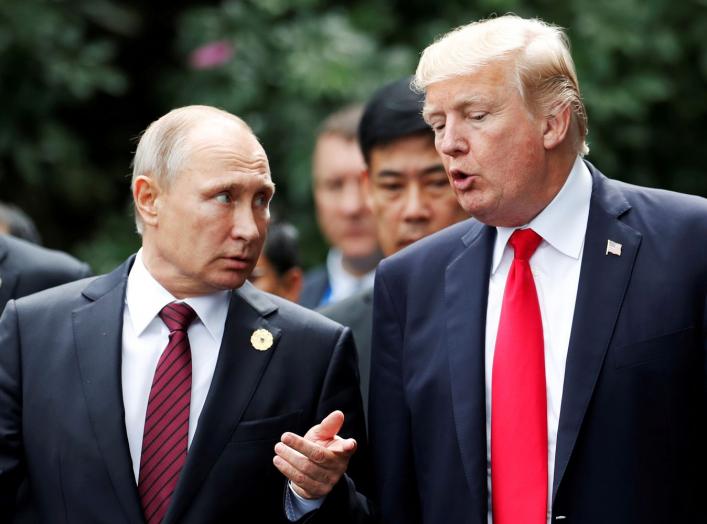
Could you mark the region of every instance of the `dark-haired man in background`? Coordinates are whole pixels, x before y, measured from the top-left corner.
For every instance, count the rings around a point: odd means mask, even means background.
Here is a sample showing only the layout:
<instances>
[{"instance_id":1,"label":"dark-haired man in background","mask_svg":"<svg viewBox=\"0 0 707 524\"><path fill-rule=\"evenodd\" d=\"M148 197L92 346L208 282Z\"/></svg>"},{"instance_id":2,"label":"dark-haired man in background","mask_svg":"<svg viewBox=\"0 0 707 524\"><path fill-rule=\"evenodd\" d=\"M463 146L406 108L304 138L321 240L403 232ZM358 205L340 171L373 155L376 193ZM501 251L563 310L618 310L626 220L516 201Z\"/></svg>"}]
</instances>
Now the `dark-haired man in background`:
<instances>
[{"instance_id":1,"label":"dark-haired man in background","mask_svg":"<svg viewBox=\"0 0 707 524\"><path fill-rule=\"evenodd\" d=\"M385 256L389 256L418 240L463 219L468 216L460 206L449 183L440 158L434 146L434 135L422 117L423 96L410 89L411 77L406 77L383 87L374 94L366 105L359 127L359 142L366 165L363 179L365 191L375 221L378 241ZM369 287L347 299L320 309L323 314L352 328L359 355L359 362L362 396L367 410L370 357L373 289Z\"/></svg>"},{"instance_id":2,"label":"dark-haired man in background","mask_svg":"<svg viewBox=\"0 0 707 524\"><path fill-rule=\"evenodd\" d=\"M295 227L291 224L283 222L275 222L270 224L267 237L264 244L263 250L249 279L255 286L262 290L282 297L294 302L298 301L302 287L303 273L300 262L298 239L298 233Z\"/></svg>"},{"instance_id":3,"label":"dark-haired man in background","mask_svg":"<svg viewBox=\"0 0 707 524\"><path fill-rule=\"evenodd\" d=\"M373 219L360 183L364 163L357 141L357 130L362 111L361 106L353 105L344 108L330 115L319 127L312 159L312 181L317 221L322 234L330 246L325 263L308 271L305 275L304 283L300 298L300 304L311 309L341 300L373 284L374 272L380 256Z\"/></svg>"}]
</instances>

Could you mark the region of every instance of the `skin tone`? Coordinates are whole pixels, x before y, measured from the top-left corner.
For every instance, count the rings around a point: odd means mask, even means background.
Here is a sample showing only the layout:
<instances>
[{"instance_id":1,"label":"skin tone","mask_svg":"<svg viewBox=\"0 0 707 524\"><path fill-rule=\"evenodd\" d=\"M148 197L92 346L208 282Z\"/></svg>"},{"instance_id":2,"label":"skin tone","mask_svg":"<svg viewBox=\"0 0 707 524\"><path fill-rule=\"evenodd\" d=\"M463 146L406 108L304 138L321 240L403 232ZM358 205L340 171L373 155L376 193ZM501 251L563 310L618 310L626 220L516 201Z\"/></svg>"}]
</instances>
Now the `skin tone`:
<instances>
[{"instance_id":1,"label":"skin tone","mask_svg":"<svg viewBox=\"0 0 707 524\"><path fill-rule=\"evenodd\" d=\"M274 192L266 156L254 136L235 123L219 120L208 126L196 127L190 134L192 151L179 174L168 184L146 176L137 177L133 196L144 223L143 240L143 259L150 273L177 298L204 295L220 290L240 288L254 267L262 248L269 219L269 202Z\"/></svg>"},{"instance_id":2,"label":"skin tone","mask_svg":"<svg viewBox=\"0 0 707 524\"><path fill-rule=\"evenodd\" d=\"M385 145L373 148L370 157L370 167L365 176L370 205L376 221L379 242L384 255L388 256L421 238L468 217L467 213L461 208L450 185L441 160L435 148L433 138L428 133L401 138Z\"/></svg>"},{"instance_id":3,"label":"skin tone","mask_svg":"<svg viewBox=\"0 0 707 524\"><path fill-rule=\"evenodd\" d=\"M250 131L241 124L225 117L206 117L194 125L188 135L189 153L182 169L168 185L147 176L140 176L135 179L133 194L136 209L143 221L143 259L148 270L172 295L181 299L240 287L251 272L261 252L269 220L269 202L274 192L265 152ZM309 430L304 437L289 433L283 434L283 442L277 445L278 453L274 460L276 467L291 480L293 489L303 497L319 497L328 494L346 470L350 458L357 446L353 439L341 439L337 434L343 422L343 413L335 411Z\"/></svg>"},{"instance_id":4,"label":"skin tone","mask_svg":"<svg viewBox=\"0 0 707 524\"><path fill-rule=\"evenodd\" d=\"M303 285L303 273L300 267L295 267L291 268L280 275L272 265L263 253L260 257L249 279L255 286L262 290L282 297L293 302L297 302Z\"/></svg>"},{"instance_id":5,"label":"skin tone","mask_svg":"<svg viewBox=\"0 0 707 524\"><path fill-rule=\"evenodd\" d=\"M474 73L431 84L427 90L423 115L435 132L435 143L458 199L463 208L480 221L492 226L516 227L526 224L545 208L563 186L576 155L566 139L570 120L570 107L559 108L550 116L536 115L527 107L514 83L510 63L501 60L480 68Z\"/></svg>"},{"instance_id":6,"label":"skin tone","mask_svg":"<svg viewBox=\"0 0 707 524\"><path fill-rule=\"evenodd\" d=\"M336 135L323 135L317 141L313 158L314 196L319 227L329 244L342 251L344 268L351 274L360 276L374 268L380 258L379 254L374 221L361 186L361 174L365 168L362 155L356 142Z\"/></svg>"}]
</instances>

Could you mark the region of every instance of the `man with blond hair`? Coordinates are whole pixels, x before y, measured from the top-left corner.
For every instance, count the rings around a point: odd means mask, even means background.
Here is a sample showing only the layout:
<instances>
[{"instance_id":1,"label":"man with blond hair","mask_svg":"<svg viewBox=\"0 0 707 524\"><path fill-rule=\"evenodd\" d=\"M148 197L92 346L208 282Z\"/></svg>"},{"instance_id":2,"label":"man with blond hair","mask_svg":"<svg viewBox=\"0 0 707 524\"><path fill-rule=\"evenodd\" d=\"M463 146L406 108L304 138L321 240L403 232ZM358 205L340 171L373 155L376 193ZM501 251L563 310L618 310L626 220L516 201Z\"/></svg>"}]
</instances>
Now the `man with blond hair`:
<instances>
[{"instance_id":1,"label":"man with blond hair","mask_svg":"<svg viewBox=\"0 0 707 524\"><path fill-rule=\"evenodd\" d=\"M424 117L435 132L435 143L460 204L473 218L420 241L382 262L376 274L369 416L378 498L385 523L536 524L567 522L577 524L707 522L705 503L707 455L706 341L707 327L707 200L698 197L633 186L608 179L585 159L587 120L566 36L554 25L509 15L466 25L446 35L423 51L414 82L425 94Z\"/></svg>"},{"instance_id":2,"label":"man with blond hair","mask_svg":"<svg viewBox=\"0 0 707 524\"><path fill-rule=\"evenodd\" d=\"M358 497L346 469L356 478L366 451L362 406L358 390L355 352L350 331L301 307L255 289L246 280L260 255L269 219L269 203L274 191L266 154L248 126L234 115L202 105L176 109L147 127L135 153L132 192L142 249L110 274L63 286L9 303L0 322L0 516L11 521L17 484L27 478L31 500L42 522L167 523L245 522L360 522Z\"/></svg>"}]
</instances>

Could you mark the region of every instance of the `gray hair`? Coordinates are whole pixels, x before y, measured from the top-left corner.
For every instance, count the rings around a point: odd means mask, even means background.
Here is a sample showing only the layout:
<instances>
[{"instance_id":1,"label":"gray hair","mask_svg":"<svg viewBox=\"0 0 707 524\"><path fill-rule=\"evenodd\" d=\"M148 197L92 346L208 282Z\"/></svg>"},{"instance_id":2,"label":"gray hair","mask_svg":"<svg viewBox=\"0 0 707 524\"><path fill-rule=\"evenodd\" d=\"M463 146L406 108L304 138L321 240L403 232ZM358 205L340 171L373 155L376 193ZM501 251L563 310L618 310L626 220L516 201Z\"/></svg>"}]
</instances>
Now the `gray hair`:
<instances>
[{"instance_id":1,"label":"gray hair","mask_svg":"<svg viewBox=\"0 0 707 524\"><path fill-rule=\"evenodd\" d=\"M531 111L549 116L569 106L572 114L571 138L574 142L576 153L583 156L588 153L589 149L585 140L588 130L587 114L582 100L574 64L571 56L569 41L562 28L544 22L538 19L525 19L511 14L463 25L447 33L425 49L419 62L412 87L424 92L429 85L456 77L472 74L480 68L496 61L507 61L513 63L516 85L524 101Z\"/></svg>"}]
</instances>

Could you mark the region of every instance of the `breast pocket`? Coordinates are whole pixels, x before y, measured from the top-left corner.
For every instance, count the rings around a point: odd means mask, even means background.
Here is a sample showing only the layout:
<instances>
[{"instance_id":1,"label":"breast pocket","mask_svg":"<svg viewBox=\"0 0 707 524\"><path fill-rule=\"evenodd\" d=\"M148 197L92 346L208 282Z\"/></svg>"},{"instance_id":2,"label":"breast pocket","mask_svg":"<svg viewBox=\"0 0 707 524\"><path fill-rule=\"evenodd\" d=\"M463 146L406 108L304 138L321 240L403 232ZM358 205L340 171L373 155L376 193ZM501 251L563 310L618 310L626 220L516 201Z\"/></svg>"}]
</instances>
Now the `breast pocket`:
<instances>
[{"instance_id":1,"label":"breast pocket","mask_svg":"<svg viewBox=\"0 0 707 524\"><path fill-rule=\"evenodd\" d=\"M638 342L618 347L613 352L613 360L617 369L630 367L639 365L669 356L684 355L695 343L695 327L687 328L651 338Z\"/></svg>"},{"instance_id":2,"label":"breast pocket","mask_svg":"<svg viewBox=\"0 0 707 524\"><path fill-rule=\"evenodd\" d=\"M242 421L237 427L231 440L232 443L239 443L261 441L279 441L282 434L287 431L297 432L299 421L302 411L298 411L290 413L262 419Z\"/></svg>"}]
</instances>

